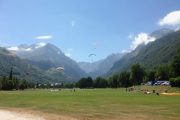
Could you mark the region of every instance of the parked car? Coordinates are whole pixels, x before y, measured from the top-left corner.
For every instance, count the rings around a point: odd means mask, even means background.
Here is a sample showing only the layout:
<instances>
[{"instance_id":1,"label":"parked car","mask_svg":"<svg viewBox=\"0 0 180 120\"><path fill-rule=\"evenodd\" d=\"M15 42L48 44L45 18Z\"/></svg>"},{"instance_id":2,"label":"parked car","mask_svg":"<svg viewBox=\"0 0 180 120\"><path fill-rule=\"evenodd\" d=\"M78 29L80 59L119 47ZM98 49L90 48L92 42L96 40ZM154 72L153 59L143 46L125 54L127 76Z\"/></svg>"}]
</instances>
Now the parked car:
<instances>
[{"instance_id":1,"label":"parked car","mask_svg":"<svg viewBox=\"0 0 180 120\"><path fill-rule=\"evenodd\" d=\"M160 85L169 86L170 84L170 82L169 81L166 81Z\"/></svg>"},{"instance_id":2,"label":"parked car","mask_svg":"<svg viewBox=\"0 0 180 120\"><path fill-rule=\"evenodd\" d=\"M154 85L170 85L170 82L168 81L157 81L157 83L156 81Z\"/></svg>"},{"instance_id":3,"label":"parked car","mask_svg":"<svg viewBox=\"0 0 180 120\"><path fill-rule=\"evenodd\" d=\"M145 85L149 86L153 84L152 83L151 81L148 81Z\"/></svg>"}]
</instances>

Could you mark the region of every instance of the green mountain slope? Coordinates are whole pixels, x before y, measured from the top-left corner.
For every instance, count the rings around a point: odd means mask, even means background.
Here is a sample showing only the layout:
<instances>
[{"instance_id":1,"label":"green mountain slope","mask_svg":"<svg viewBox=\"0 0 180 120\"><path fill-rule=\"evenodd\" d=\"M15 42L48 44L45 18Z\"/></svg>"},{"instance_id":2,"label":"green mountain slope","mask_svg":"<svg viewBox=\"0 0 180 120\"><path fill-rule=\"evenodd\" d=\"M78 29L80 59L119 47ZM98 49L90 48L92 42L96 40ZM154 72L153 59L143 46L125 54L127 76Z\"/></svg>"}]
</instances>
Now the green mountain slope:
<instances>
[{"instance_id":1,"label":"green mountain slope","mask_svg":"<svg viewBox=\"0 0 180 120\"><path fill-rule=\"evenodd\" d=\"M32 65L28 64L28 62L24 60L22 60L14 54L10 52L3 48L0 48L0 76L8 76L10 71L11 67L13 67L13 75L18 78L23 79L29 80L29 81L45 83L50 82L48 83L61 82L68 82L69 78L67 79L66 75L64 75L60 72L56 71L56 76L54 76L51 74L47 74L47 70L46 72Z\"/></svg>"},{"instance_id":2,"label":"green mountain slope","mask_svg":"<svg viewBox=\"0 0 180 120\"><path fill-rule=\"evenodd\" d=\"M29 63L36 66L45 71L47 71L47 73L51 73L54 71L50 72L51 68L55 68L62 67L64 68L64 73L68 76L70 76L67 78L72 78L69 80L79 80L79 78L85 75L85 73L79 66L75 61L68 57L58 48L56 46L49 43L41 47L36 48L36 45L31 45L32 50L30 51L17 51L16 54L21 58L28 61L28 63ZM57 77L56 75L55 77Z\"/></svg>"},{"instance_id":3,"label":"green mountain slope","mask_svg":"<svg viewBox=\"0 0 180 120\"><path fill-rule=\"evenodd\" d=\"M129 69L131 65L135 63L139 63L143 65L146 68L152 68L164 63L169 63L175 55L176 51L180 48L180 31L176 31L178 32L173 32L168 34L145 46L145 45L140 46L132 52L125 55L117 62L114 65L108 73L109 74Z\"/></svg>"}]
</instances>

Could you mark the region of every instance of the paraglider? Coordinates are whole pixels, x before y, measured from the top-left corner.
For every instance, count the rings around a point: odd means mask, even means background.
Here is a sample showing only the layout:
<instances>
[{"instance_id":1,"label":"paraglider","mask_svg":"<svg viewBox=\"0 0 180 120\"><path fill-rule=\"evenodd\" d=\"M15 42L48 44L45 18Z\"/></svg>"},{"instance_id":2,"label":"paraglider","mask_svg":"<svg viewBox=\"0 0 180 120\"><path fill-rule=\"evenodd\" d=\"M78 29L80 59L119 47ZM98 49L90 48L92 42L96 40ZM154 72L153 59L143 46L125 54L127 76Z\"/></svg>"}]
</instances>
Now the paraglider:
<instances>
[{"instance_id":1,"label":"paraglider","mask_svg":"<svg viewBox=\"0 0 180 120\"><path fill-rule=\"evenodd\" d=\"M95 55L94 52L88 55L88 56L91 60L92 63L94 61L94 57L96 57L96 53ZM95 50L98 46L98 44L99 43L95 42L91 45L93 45L93 51L95 51Z\"/></svg>"},{"instance_id":2,"label":"paraglider","mask_svg":"<svg viewBox=\"0 0 180 120\"><path fill-rule=\"evenodd\" d=\"M94 55L95 56L97 55L95 54L89 54L88 57L91 58L91 62L93 62Z\"/></svg>"},{"instance_id":3,"label":"paraglider","mask_svg":"<svg viewBox=\"0 0 180 120\"><path fill-rule=\"evenodd\" d=\"M64 71L64 67L60 67L56 68L56 70L63 71Z\"/></svg>"},{"instance_id":4,"label":"paraglider","mask_svg":"<svg viewBox=\"0 0 180 120\"><path fill-rule=\"evenodd\" d=\"M89 54L88 57L97 56L94 54Z\"/></svg>"}]
</instances>

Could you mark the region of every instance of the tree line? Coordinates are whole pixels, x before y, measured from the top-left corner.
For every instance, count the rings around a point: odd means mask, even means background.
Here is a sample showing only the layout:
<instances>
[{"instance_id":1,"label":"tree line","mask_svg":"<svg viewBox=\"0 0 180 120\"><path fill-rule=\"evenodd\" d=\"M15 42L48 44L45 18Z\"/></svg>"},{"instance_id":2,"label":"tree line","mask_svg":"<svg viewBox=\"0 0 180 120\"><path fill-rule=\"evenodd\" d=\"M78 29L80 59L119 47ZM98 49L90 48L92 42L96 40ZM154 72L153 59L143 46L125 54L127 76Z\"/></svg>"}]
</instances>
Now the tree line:
<instances>
[{"instance_id":1,"label":"tree line","mask_svg":"<svg viewBox=\"0 0 180 120\"><path fill-rule=\"evenodd\" d=\"M105 88L110 87L110 88L129 87L135 85L139 85L148 81L151 81L152 85L157 81L170 81L171 86L176 87L180 87L180 48L177 52L176 56L174 58L171 63L167 64L160 65L154 69L148 70L144 68L139 64L138 63L131 66L131 69L128 71L124 71L113 75L107 78L98 77L95 79L94 80L90 77L82 78L76 83L76 87L83 88Z\"/></svg>"},{"instance_id":2,"label":"tree line","mask_svg":"<svg viewBox=\"0 0 180 120\"><path fill-rule=\"evenodd\" d=\"M0 80L0 90L23 90L29 87L32 87L32 85L28 82L26 80L22 80L18 79L15 77L13 77L13 68L11 68L9 75L9 77L5 76L1 77Z\"/></svg>"}]
</instances>

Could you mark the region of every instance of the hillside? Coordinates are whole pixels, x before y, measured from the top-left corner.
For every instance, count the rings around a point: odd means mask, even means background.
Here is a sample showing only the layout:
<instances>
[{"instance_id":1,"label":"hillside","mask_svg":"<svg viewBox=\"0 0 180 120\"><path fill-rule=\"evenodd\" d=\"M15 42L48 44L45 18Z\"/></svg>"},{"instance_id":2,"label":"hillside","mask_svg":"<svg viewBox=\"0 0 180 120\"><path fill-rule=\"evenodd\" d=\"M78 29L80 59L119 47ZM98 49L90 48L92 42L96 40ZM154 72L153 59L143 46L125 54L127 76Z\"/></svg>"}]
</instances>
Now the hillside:
<instances>
[{"instance_id":1,"label":"hillside","mask_svg":"<svg viewBox=\"0 0 180 120\"><path fill-rule=\"evenodd\" d=\"M159 65L160 64L168 63L171 61L175 54L178 48L179 50L180 46L180 31L176 31L178 32L172 32L162 37L161 37L155 41L150 43L149 44L140 46L130 53L129 53L125 55L118 61L117 61L108 73L109 74L129 69L131 65L135 63L139 63L145 67L146 68L153 68Z\"/></svg>"},{"instance_id":2,"label":"hillside","mask_svg":"<svg viewBox=\"0 0 180 120\"><path fill-rule=\"evenodd\" d=\"M80 62L79 65L83 71L84 70L89 76L95 77L100 76L108 72L116 61L117 61L121 58L123 54L118 53L116 54L112 54L107 57L106 58L92 63L84 62Z\"/></svg>"},{"instance_id":3,"label":"hillside","mask_svg":"<svg viewBox=\"0 0 180 120\"><path fill-rule=\"evenodd\" d=\"M68 81L67 77L64 75L60 75L63 73L58 72L59 77L57 79L56 77L49 74L49 75L47 74L42 70L32 65L28 64L28 62L24 60L22 60L13 53L10 52L3 48L0 48L0 76L8 76L10 71L11 67L13 67L13 75L18 78L23 79L29 80L29 81L45 83L50 82L48 83L60 82L64 82Z\"/></svg>"},{"instance_id":4,"label":"hillside","mask_svg":"<svg viewBox=\"0 0 180 120\"><path fill-rule=\"evenodd\" d=\"M70 80L77 80L81 77L85 75L85 73L79 66L75 61L68 57L58 48L56 46L49 43L48 44L42 43L37 43L39 44L27 45L21 45L16 48L18 49L14 51L17 55L18 56L22 59L26 60L29 64L36 66L41 69L45 71L46 71L46 73L53 73L55 72L51 71L53 67L54 68L63 67L64 69L63 71L67 77L72 79Z\"/></svg>"}]
</instances>

